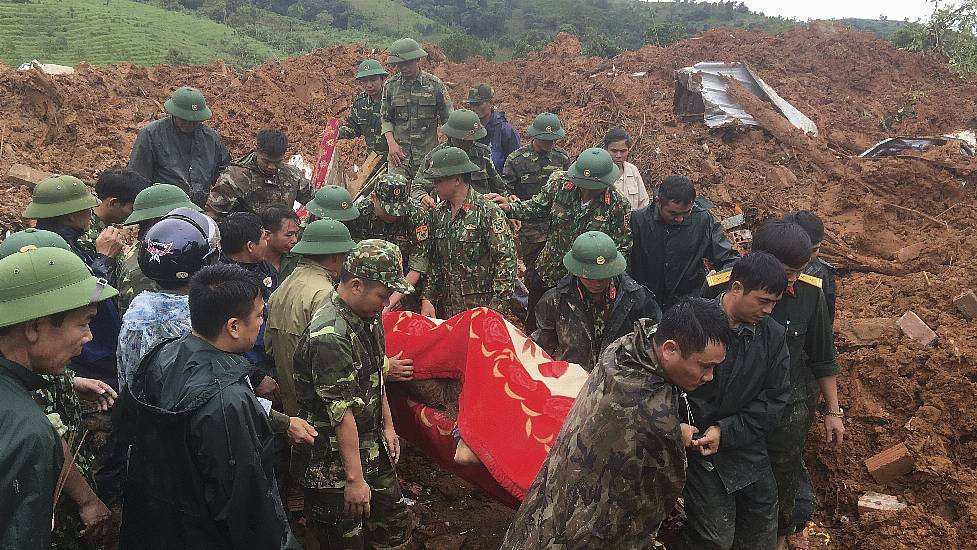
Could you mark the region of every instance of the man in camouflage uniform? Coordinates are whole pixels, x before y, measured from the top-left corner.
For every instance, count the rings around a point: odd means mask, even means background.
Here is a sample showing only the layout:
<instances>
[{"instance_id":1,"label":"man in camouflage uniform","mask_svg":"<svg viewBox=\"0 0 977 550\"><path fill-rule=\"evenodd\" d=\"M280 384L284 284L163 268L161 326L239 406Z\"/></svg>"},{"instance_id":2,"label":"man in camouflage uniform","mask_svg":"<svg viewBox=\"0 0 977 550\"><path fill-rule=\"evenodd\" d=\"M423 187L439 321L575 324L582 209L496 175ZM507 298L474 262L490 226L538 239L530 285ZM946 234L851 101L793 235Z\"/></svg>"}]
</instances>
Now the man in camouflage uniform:
<instances>
[{"instance_id":1,"label":"man in camouflage uniform","mask_svg":"<svg viewBox=\"0 0 977 550\"><path fill-rule=\"evenodd\" d=\"M380 314L393 292L409 293L412 289L403 276L401 255L396 246L383 240L367 239L359 243L348 255L338 286L315 312L310 325L300 340L295 355L295 379L300 415L311 423L319 434L313 447L293 449L293 474L305 491L305 510L308 527L322 548L362 549L367 547L407 548L414 521L402 495L394 467L399 460L400 446L392 421L383 380L385 359L384 335Z\"/></svg>"},{"instance_id":2,"label":"man in camouflage uniform","mask_svg":"<svg viewBox=\"0 0 977 550\"><path fill-rule=\"evenodd\" d=\"M500 208L487 200L473 188L467 176L479 169L462 149L448 147L437 152L431 160L430 169L436 191L441 201L431 213L431 233L433 240L429 264L429 283L422 298L422 313L446 319L462 311L483 306L502 312L506 311L512 295L516 264L515 250L507 219Z\"/></svg>"},{"instance_id":3,"label":"man in camouflage uniform","mask_svg":"<svg viewBox=\"0 0 977 550\"><path fill-rule=\"evenodd\" d=\"M612 186L620 171L605 149L591 148L581 153L567 171L554 171L543 189L529 200L512 202L506 196L492 195L485 197L498 203L510 218L520 220L550 219L550 235L536 262L536 277L529 285L529 312L525 329L530 332L536 329L535 306L546 290L555 286L568 273L561 259L571 248L575 238L587 231L601 231L612 238L623 255L628 258L632 243L629 223L630 203Z\"/></svg>"},{"instance_id":4,"label":"man in camouflage uniform","mask_svg":"<svg viewBox=\"0 0 977 550\"><path fill-rule=\"evenodd\" d=\"M135 199L133 211L125 221L124 225L138 225L138 241L161 218L176 208L188 208L198 211L203 211L200 207L190 202L189 196L177 186L168 184L155 184L140 192ZM160 288L157 283L143 274L138 264L138 246L132 246L125 255L119 277L118 287L120 292L117 300L119 305L120 315L124 315L135 296L146 290L159 292Z\"/></svg>"},{"instance_id":5,"label":"man in camouflage uniform","mask_svg":"<svg viewBox=\"0 0 977 550\"><path fill-rule=\"evenodd\" d=\"M380 115L380 111L384 81L389 74L378 61L371 59L365 59L359 66L355 78L364 90L353 99L346 122L339 130L339 139L350 139L362 136L365 141L368 152L373 152L384 157L388 152L387 142L381 131L382 127Z\"/></svg>"},{"instance_id":6,"label":"man in camouflage uniform","mask_svg":"<svg viewBox=\"0 0 977 550\"><path fill-rule=\"evenodd\" d=\"M261 207L271 204L283 204L291 207L296 200L304 204L313 197L310 182L299 169L285 163L289 138L279 129L262 129L257 134L255 151L232 162L221 174L211 190L206 203L205 212L216 220L232 212L248 212L257 213Z\"/></svg>"},{"instance_id":7,"label":"man in camouflage uniform","mask_svg":"<svg viewBox=\"0 0 977 550\"><path fill-rule=\"evenodd\" d=\"M724 313L703 299L691 299L666 312L660 324L646 318L638 322L635 331L611 343L581 391L547 457L505 536L503 550L526 550L556 548L613 548L623 550L652 548L661 522L674 506L681 493L686 474L685 448L691 444L694 429L688 425L686 392L711 381L713 368L723 361L731 334Z\"/></svg>"},{"instance_id":8,"label":"man in camouflage uniform","mask_svg":"<svg viewBox=\"0 0 977 550\"><path fill-rule=\"evenodd\" d=\"M428 270L428 260L430 249L430 233L429 216L419 203L408 196L408 183L404 177L396 174L386 174L377 180L374 190L369 196L368 200L361 200L356 203L360 213L359 218L349 224L351 234L356 241L367 239L381 239L397 244L403 257L407 282L416 289L404 303L405 296L398 292L391 297L389 309L397 309L400 303L405 309L415 310L420 307L417 297L421 288L421 280Z\"/></svg>"},{"instance_id":9,"label":"man in camouflage uniform","mask_svg":"<svg viewBox=\"0 0 977 550\"><path fill-rule=\"evenodd\" d=\"M509 199L527 201L540 192L554 171L566 171L570 164L569 153L555 143L565 138L565 132L556 114L546 112L537 116L527 132L531 139L529 143L512 152L505 161L502 177L506 182L511 194ZM541 219L524 221L518 232L518 251L526 267L525 281L530 282L535 279L535 267L536 261L547 239L549 224L549 215Z\"/></svg>"},{"instance_id":10,"label":"man in camouflage uniform","mask_svg":"<svg viewBox=\"0 0 977 550\"><path fill-rule=\"evenodd\" d=\"M385 82L382 95L380 115L382 132L387 143L390 171L413 179L423 157L438 144L437 130L439 123L446 122L453 106L447 89L439 78L420 69L418 61L428 55L415 40L404 38L395 41L389 48L388 63L392 64L397 74Z\"/></svg>"},{"instance_id":11,"label":"man in camouflage uniform","mask_svg":"<svg viewBox=\"0 0 977 550\"><path fill-rule=\"evenodd\" d=\"M466 109L460 109L451 112L445 124L441 126L441 132L448 137L448 142L437 146L425 156L411 184L411 196L428 208L434 208L435 202L431 195L433 188L431 168L431 160L435 154L449 147L459 148L466 152L470 160L479 168L468 176L470 183L476 192L483 194L489 193L508 194L509 190L493 164L491 156L492 152L490 148L476 140L486 135L486 130L475 113Z\"/></svg>"}]
</instances>

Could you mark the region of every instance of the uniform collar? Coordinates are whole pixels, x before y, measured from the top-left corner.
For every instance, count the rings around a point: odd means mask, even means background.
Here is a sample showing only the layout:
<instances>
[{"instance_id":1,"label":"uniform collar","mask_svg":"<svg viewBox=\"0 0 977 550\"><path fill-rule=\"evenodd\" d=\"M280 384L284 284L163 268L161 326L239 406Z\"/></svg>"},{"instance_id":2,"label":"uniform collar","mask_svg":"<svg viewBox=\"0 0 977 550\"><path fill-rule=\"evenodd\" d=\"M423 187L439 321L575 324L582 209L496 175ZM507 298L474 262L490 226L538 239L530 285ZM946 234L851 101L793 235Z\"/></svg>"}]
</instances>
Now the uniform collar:
<instances>
[{"instance_id":1,"label":"uniform collar","mask_svg":"<svg viewBox=\"0 0 977 550\"><path fill-rule=\"evenodd\" d=\"M36 226L37 228L52 231L65 239L69 245L75 243L85 232L74 227L55 221L52 219L38 219Z\"/></svg>"},{"instance_id":2,"label":"uniform collar","mask_svg":"<svg viewBox=\"0 0 977 550\"><path fill-rule=\"evenodd\" d=\"M349 305L339 296L337 291L334 289L330 295L332 302L337 309L337 312L344 317L354 330L357 330L364 326L371 325L378 320L377 316L369 318L364 318L355 313Z\"/></svg>"},{"instance_id":3,"label":"uniform collar","mask_svg":"<svg viewBox=\"0 0 977 550\"><path fill-rule=\"evenodd\" d=\"M13 378L19 383L28 391L35 391L49 385L49 382L39 375L19 364L8 359L0 353L0 372Z\"/></svg>"}]
</instances>

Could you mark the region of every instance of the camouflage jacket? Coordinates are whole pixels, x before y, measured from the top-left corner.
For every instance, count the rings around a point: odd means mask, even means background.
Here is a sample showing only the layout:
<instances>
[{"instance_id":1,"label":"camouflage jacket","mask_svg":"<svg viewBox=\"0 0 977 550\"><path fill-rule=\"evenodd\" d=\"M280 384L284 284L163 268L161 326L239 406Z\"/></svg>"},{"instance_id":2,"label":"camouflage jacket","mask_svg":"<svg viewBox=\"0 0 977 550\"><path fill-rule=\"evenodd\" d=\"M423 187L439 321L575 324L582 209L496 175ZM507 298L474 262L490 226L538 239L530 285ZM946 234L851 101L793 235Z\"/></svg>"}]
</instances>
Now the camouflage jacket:
<instances>
[{"instance_id":1,"label":"camouflage jacket","mask_svg":"<svg viewBox=\"0 0 977 550\"><path fill-rule=\"evenodd\" d=\"M235 160L221 173L208 196L205 211L210 215L220 217L235 211L256 212L263 206L274 204L283 204L290 207L297 201L303 204L311 200L314 194L309 181L297 168L289 165L282 165L276 175L268 176L257 167L254 152Z\"/></svg>"},{"instance_id":2,"label":"camouflage jacket","mask_svg":"<svg viewBox=\"0 0 977 550\"><path fill-rule=\"evenodd\" d=\"M57 430L62 431L55 420L59 420L65 431L62 435L66 441L74 434L76 447L78 442L82 442L82 447L75 459L75 463L90 485L93 484L94 448L92 444L95 438L87 437L82 441L83 430L82 425L82 408L73 386L75 375L70 369L66 369L61 375L43 375L42 377L49 385L33 391L33 400L42 408ZM57 419L53 418L56 413Z\"/></svg>"},{"instance_id":3,"label":"camouflage jacket","mask_svg":"<svg viewBox=\"0 0 977 550\"><path fill-rule=\"evenodd\" d=\"M393 132L394 139L401 147L407 157L405 163L409 165L417 165L424 156L438 145L438 129L447 119L453 107L448 91L442 81L428 72L421 71L416 79L406 83L401 73L385 80L380 111L381 133Z\"/></svg>"},{"instance_id":4,"label":"camouflage jacket","mask_svg":"<svg viewBox=\"0 0 977 550\"><path fill-rule=\"evenodd\" d=\"M565 171L570 165L569 153L563 148L556 146L547 154L537 153L530 142L511 153L505 162L502 176L506 183L510 193L516 195L521 200L530 200L535 194L539 193L553 172L560 170ZM546 242L550 218L547 216L540 220L524 222L519 233L519 241L526 243Z\"/></svg>"},{"instance_id":5,"label":"camouflage jacket","mask_svg":"<svg viewBox=\"0 0 977 550\"><path fill-rule=\"evenodd\" d=\"M361 92L353 101L346 122L339 129L339 139L350 139L363 136L368 150L385 156L389 148L381 129L380 108L382 103L375 100L365 92Z\"/></svg>"},{"instance_id":6,"label":"camouflage jacket","mask_svg":"<svg viewBox=\"0 0 977 550\"><path fill-rule=\"evenodd\" d=\"M515 550L554 548L612 548L619 550L652 548L661 522L672 509L684 486L686 469L686 454L682 443L680 423L685 421L685 406L680 389L667 380L654 352L653 338L657 328L653 320L642 320L634 332L617 340L601 355L600 362L583 387L565 421L563 427L508 530L501 548Z\"/></svg>"},{"instance_id":7,"label":"camouflage jacket","mask_svg":"<svg viewBox=\"0 0 977 550\"><path fill-rule=\"evenodd\" d=\"M89 229L76 240L79 246L96 254L96 243L98 236L108 227L93 211L91 215ZM121 275L121 269L125 256L124 250L115 256L116 267L113 273L116 281Z\"/></svg>"},{"instance_id":8,"label":"camouflage jacket","mask_svg":"<svg viewBox=\"0 0 977 550\"><path fill-rule=\"evenodd\" d=\"M446 319L462 311L484 305L500 312L507 311L509 300L512 296L516 266L515 249L508 222L500 208L482 197L474 188L470 188L465 204L456 214L452 214L450 202L442 201L431 213L431 231L435 242L431 244L429 282L424 294L435 306L439 315Z\"/></svg>"},{"instance_id":9,"label":"camouflage jacket","mask_svg":"<svg viewBox=\"0 0 977 550\"><path fill-rule=\"evenodd\" d=\"M588 231L602 231L613 239L623 256L628 257L632 246L632 239L629 222L631 206L627 199L614 189L610 188L586 205L582 205L581 191L568 178L565 171L555 171L550 177L543 189L530 200L511 203L510 218L524 220L532 220L550 217L550 235L538 257L536 265L537 273L547 287L553 287L568 273L562 261L563 257L571 248L576 237Z\"/></svg>"},{"instance_id":10,"label":"camouflage jacket","mask_svg":"<svg viewBox=\"0 0 977 550\"><path fill-rule=\"evenodd\" d=\"M498 173L491 159L491 150L488 146L474 141L468 152L469 159L479 167L479 171L468 174L469 182L476 191L483 194L492 192L507 195L509 191L504 181ZM433 195L434 184L428 167L432 164L433 154L452 145L446 143L437 146L424 157L411 184L411 197L418 201L426 195Z\"/></svg>"},{"instance_id":11,"label":"camouflage jacket","mask_svg":"<svg viewBox=\"0 0 977 550\"><path fill-rule=\"evenodd\" d=\"M355 204L361 215L356 219L346 224L354 241L360 241L366 239L381 239L398 245L403 259L405 274L412 270L423 274L427 273L430 250L430 216L418 202L409 198L407 215L400 217L390 223L385 222L376 215L372 201L363 199Z\"/></svg>"},{"instance_id":12,"label":"camouflage jacket","mask_svg":"<svg viewBox=\"0 0 977 550\"><path fill-rule=\"evenodd\" d=\"M336 429L348 409L352 412L360 438L360 458L367 483L371 483L379 472L381 452L386 452L383 441L383 416L384 332L379 316L368 319L360 318L340 298L336 291L332 291L313 315L311 323L299 340L294 357L295 390L301 417L314 426L318 432L314 445L293 448L292 473L303 487L311 489L339 489L345 486L346 476L336 435Z\"/></svg>"},{"instance_id":13,"label":"camouflage jacket","mask_svg":"<svg viewBox=\"0 0 977 550\"><path fill-rule=\"evenodd\" d=\"M117 300L119 308L120 314L123 315L137 294L143 291L160 291L161 289L157 283L143 274L138 264L138 246L130 249L123 261L120 275L118 288L119 292Z\"/></svg>"}]
</instances>

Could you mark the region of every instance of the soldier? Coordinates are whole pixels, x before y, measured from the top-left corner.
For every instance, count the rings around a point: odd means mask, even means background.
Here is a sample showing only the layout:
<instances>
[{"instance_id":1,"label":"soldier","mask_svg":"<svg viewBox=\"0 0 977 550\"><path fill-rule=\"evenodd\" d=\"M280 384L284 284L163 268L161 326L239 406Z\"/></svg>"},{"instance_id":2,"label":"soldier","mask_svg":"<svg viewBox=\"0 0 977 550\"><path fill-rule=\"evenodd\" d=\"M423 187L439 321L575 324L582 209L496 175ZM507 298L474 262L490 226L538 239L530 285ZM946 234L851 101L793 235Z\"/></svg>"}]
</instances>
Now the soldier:
<instances>
[{"instance_id":1,"label":"soldier","mask_svg":"<svg viewBox=\"0 0 977 550\"><path fill-rule=\"evenodd\" d=\"M335 220L317 220L307 226L300 241L292 250L300 258L293 272L269 298L266 343L268 353L274 358L279 382L279 391L285 413L293 417L299 413L295 390L293 358L299 339L310 323L314 311L333 290L347 255L354 245L347 227Z\"/></svg>"},{"instance_id":2,"label":"soldier","mask_svg":"<svg viewBox=\"0 0 977 550\"><path fill-rule=\"evenodd\" d=\"M566 136L557 115L551 113L540 113L526 132L531 139L530 143L514 151L506 160L502 175L511 193L510 199L527 201L540 192L554 171L566 171L570 164L569 153L555 143ZM547 239L549 220L548 215L538 220L524 220L518 232L518 250L526 268L525 280L529 285L536 277L536 261Z\"/></svg>"},{"instance_id":3,"label":"soldier","mask_svg":"<svg viewBox=\"0 0 977 550\"><path fill-rule=\"evenodd\" d=\"M465 104L477 114L483 126L487 130L487 135L478 141L491 149L493 163L498 173L503 171L505 162L509 155L521 146L519 135L506 118L504 113L495 110L493 101L494 91L488 84L483 83L470 87Z\"/></svg>"},{"instance_id":4,"label":"soldier","mask_svg":"<svg viewBox=\"0 0 977 550\"><path fill-rule=\"evenodd\" d=\"M186 193L178 187L170 184L155 184L140 192L136 197L133 210L129 217L125 220L124 225L138 225L137 238L141 240L147 231L161 218L176 208L189 208L196 211L202 211L202 208L192 203ZM160 291L158 285L142 273L138 263L138 246L133 246L126 252L119 277L118 287L120 292L117 301L119 306L120 314L124 315L129 305L137 294L145 290Z\"/></svg>"},{"instance_id":5,"label":"soldier","mask_svg":"<svg viewBox=\"0 0 977 550\"><path fill-rule=\"evenodd\" d=\"M345 188L329 185L325 185L317 191L314 198L303 206L309 211L309 223L318 219L331 219L345 223L353 221L359 217L359 210L355 207L352 197Z\"/></svg>"},{"instance_id":6,"label":"soldier","mask_svg":"<svg viewBox=\"0 0 977 550\"><path fill-rule=\"evenodd\" d=\"M122 169L120 170L108 170L100 174L95 184L95 195L100 201L93 209L89 231L86 235L82 237L83 241L93 245L99 235L107 226L121 224L130 216L134 208L134 202L139 193L151 186L151 183L139 174L130 170Z\"/></svg>"},{"instance_id":7,"label":"soldier","mask_svg":"<svg viewBox=\"0 0 977 550\"><path fill-rule=\"evenodd\" d=\"M648 290L636 283L625 273L626 261L610 237L598 231L589 231L578 237L562 260L570 274L542 297L536 308L537 329L530 337L551 355L552 359L577 363L589 372L593 369L604 349L612 342L632 331L637 320L647 318L657 323L661 316L661 311Z\"/></svg>"},{"instance_id":8,"label":"soldier","mask_svg":"<svg viewBox=\"0 0 977 550\"><path fill-rule=\"evenodd\" d=\"M489 193L508 194L508 189L491 160L492 151L489 147L476 141L486 135L486 131L474 112L464 109L452 111L440 131L448 137L448 142L437 146L425 157L411 184L411 196L427 208L434 208L435 202L431 195L433 188L431 169L431 160L435 154L449 147L459 148L466 152L470 160L479 168L468 176L470 182L475 191L482 194Z\"/></svg>"},{"instance_id":9,"label":"soldier","mask_svg":"<svg viewBox=\"0 0 977 550\"><path fill-rule=\"evenodd\" d=\"M373 152L384 157L388 151L387 142L383 134L380 113L384 83L388 73L378 61L371 59L366 59L359 65L355 78L364 91L355 97L350 108L347 120L344 125L340 127L338 139L350 139L362 136L366 144L368 152Z\"/></svg>"},{"instance_id":10,"label":"soldier","mask_svg":"<svg viewBox=\"0 0 977 550\"><path fill-rule=\"evenodd\" d=\"M500 209L486 199L471 186L467 176L479 169L462 149L451 147L436 152L429 168L440 203L431 213L431 234L434 240L431 246L429 280L421 301L421 312L428 316L439 316L446 319L462 311L483 306L505 313L512 294L516 263L515 251L508 222Z\"/></svg>"},{"instance_id":11,"label":"soldier","mask_svg":"<svg viewBox=\"0 0 977 550\"><path fill-rule=\"evenodd\" d=\"M300 222L298 215L291 207L281 204L274 204L261 208L258 212L262 225L268 236L268 243L265 260L272 266L280 283L290 274L297 264L299 256L290 252L299 240Z\"/></svg>"},{"instance_id":12,"label":"soldier","mask_svg":"<svg viewBox=\"0 0 977 550\"><path fill-rule=\"evenodd\" d=\"M486 197L498 203L510 218L520 220L540 220L550 216L549 237L536 261L536 277L529 285L528 316L525 329L530 332L536 329L535 306L545 292L556 285L568 273L561 259L571 248L576 237L587 231L600 231L610 236L625 257L629 254L632 242L628 219L630 207L626 199L612 187L619 174L619 170L605 150L593 148L583 151L567 171L554 171L541 191L528 201L510 202L508 197L490 194Z\"/></svg>"},{"instance_id":13,"label":"soldier","mask_svg":"<svg viewBox=\"0 0 977 550\"><path fill-rule=\"evenodd\" d=\"M0 439L0 544L0 548L47 549L51 542L51 524L57 483L71 451L52 423L32 400L31 393L47 385L40 375L60 377L72 357L82 352L83 347L92 337L88 324L97 312L96 304L115 295L117 291L93 275L89 268L72 252L53 247L37 248L30 245L0 260ZM76 503L91 502L94 497L76 468L69 463L63 489ZM97 512L103 522L108 516L103 504ZM100 529L96 523L90 525L96 535Z\"/></svg>"},{"instance_id":14,"label":"soldier","mask_svg":"<svg viewBox=\"0 0 977 550\"><path fill-rule=\"evenodd\" d=\"M695 430L687 424L685 393L711 381L714 367L723 361L731 335L723 312L702 299L688 299L665 313L660 325L648 318L637 322L635 331L613 342L601 356L601 361L581 391L547 457L506 534L502 549L525 550L552 548L606 548L635 549L652 547L661 523L680 496L686 475L685 447L689 447Z\"/></svg>"},{"instance_id":15,"label":"soldier","mask_svg":"<svg viewBox=\"0 0 977 550\"><path fill-rule=\"evenodd\" d=\"M400 250L407 270L406 279L416 291L404 302L404 294L396 292L391 296L389 309L397 309L404 305L403 309L418 311L419 305L418 297L422 288L421 279L428 271L428 261L430 249L430 222L429 215L418 202L408 196L408 182L401 175L387 174L377 180L375 188L367 200L361 200L356 203L360 213L359 218L349 224L351 233L356 241L367 239L381 239L396 244Z\"/></svg>"},{"instance_id":16,"label":"soldier","mask_svg":"<svg viewBox=\"0 0 977 550\"><path fill-rule=\"evenodd\" d=\"M635 165L627 161L632 143L629 134L621 128L612 128L604 137L604 149L608 151L621 171L620 177L614 184L616 189L627 198L634 211L647 206L650 202L650 198L640 173Z\"/></svg>"},{"instance_id":17,"label":"soldier","mask_svg":"<svg viewBox=\"0 0 977 550\"><path fill-rule=\"evenodd\" d=\"M629 272L636 281L652 291L662 308L666 309L682 297L700 293L705 279L704 258L717 270L728 269L740 256L732 247L721 225L709 212L710 205L703 199L697 200L691 180L684 176L673 175L666 178L659 187L655 202L631 214L634 242L629 263Z\"/></svg>"},{"instance_id":18,"label":"soldier","mask_svg":"<svg viewBox=\"0 0 977 550\"><path fill-rule=\"evenodd\" d=\"M789 364L784 328L768 316L786 289L787 279L777 259L766 253L754 252L737 262L726 276L729 283L727 290L716 299L713 306L724 311L734 334L725 359L715 370L713 381L689 393L689 421L701 434L688 452L688 469L684 492L686 521L674 547L683 550L773 549L776 543L778 499L766 446L766 436L776 428L789 394L788 370Z\"/></svg>"},{"instance_id":19,"label":"soldier","mask_svg":"<svg viewBox=\"0 0 977 550\"><path fill-rule=\"evenodd\" d=\"M304 203L311 199L313 195L310 182L299 169L285 163L288 149L288 137L279 129L262 129L257 133L255 150L240 158L234 160L220 175L210 192L206 202L205 212L218 220L232 212L247 212L258 213L261 208L273 204L293 205L297 201Z\"/></svg>"},{"instance_id":20,"label":"soldier","mask_svg":"<svg viewBox=\"0 0 977 550\"><path fill-rule=\"evenodd\" d=\"M397 74L384 83L380 110L381 130L387 143L390 172L402 175L412 180L423 157L438 144L437 127L447 121L452 108L452 103L446 87L437 77L420 69L418 61L428 55L414 39L403 38L393 42L388 51L388 63L392 64Z\"/></svg>"},{"instance_id":21,"label":"soldier","mask_svg":"<svg viewBox=\"0 0 977 550\"><path fill-rule=\"evenodd\" d=\"M403 277L401 256L396 246L383 240L367 239L359 243L350 253L344 265L338 286L314 313L311 323L299 341L294 361L296 390L301 413L320 433L319 438L327 443L293 450L293 474L305 489L306 520L309 529L322 548L360 549L369 547L407 548L413 521L402 494L394 467L400 458L400 445L391 417L383 380L384 358L384 334L380 314L393 292L409 293L412 289Z\"/></svg>"},{"instance_id":22,"label":"soldier","mask_svg":"<svg viewBox=\"0 0 977 550\"><path fill-rule=\"evenodd\" d=\"M163 105L170 116L151 122L140 130L134 143L128 165L129 169L137 172L152 182L163 182L179 186L191 197L193 202L201 206L205 204L212 185L231 160L223 139L215 130L202 123L213 116L201 92L192 87L180 87Z\"/></svg>"}]
</instances>

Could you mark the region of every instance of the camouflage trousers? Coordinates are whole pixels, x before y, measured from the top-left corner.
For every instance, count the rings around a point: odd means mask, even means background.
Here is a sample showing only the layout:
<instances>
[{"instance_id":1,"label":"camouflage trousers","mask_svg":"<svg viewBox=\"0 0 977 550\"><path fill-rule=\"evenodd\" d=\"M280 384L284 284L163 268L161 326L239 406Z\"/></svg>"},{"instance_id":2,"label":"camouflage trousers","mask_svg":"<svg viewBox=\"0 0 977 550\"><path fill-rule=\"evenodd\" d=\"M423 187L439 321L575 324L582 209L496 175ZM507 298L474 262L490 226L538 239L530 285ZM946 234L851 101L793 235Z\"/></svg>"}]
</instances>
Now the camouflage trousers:
<instances>
[{"instance_id":1,"label":"camouflage trousers","mask_svg":"<svg viewBox=\"0 0 977 550\"><path fill-rule=\"evenodd\" d=\"M716 470L706 470L706 461L694 458L689 461L684 495L686 522L681 531L678 540L671 548L675 550L772 550L776 547L777 531L777 487L769 471L760 474L759 480L733 493L728 493Z\"/></svg>"},{"instance_id":2,"label":"camouflage trousers","mask_svg":"<svg viewBox=\"0 0 977 550\"><path fill-rule=\"evenodd\" d=\"M342 489L328 490L305 489L305 514L308 532L315 538L322 550L353 550L393 548L407 545L414 525L413 516L405 501L394 469L388 465L384 465L376 476L371 476L370 516L365 519L354 519L344 512L344 493Z\"/></svg>"},{"instance_id":3,"label":"camouflage trousers","mask_svg":"<svg viewBox=\"0 0 977 550\"><path fill-rule=\"evenodd\" d=\"M775 480L777 484L779 509L778 524L778 534L783 535L791 533L795 524L792 520L796 495L803 469L803 452L807 436L813 417L805 401L786 405L779 424L767 438L768 451Z\"/></svg>"}]
</instances>

